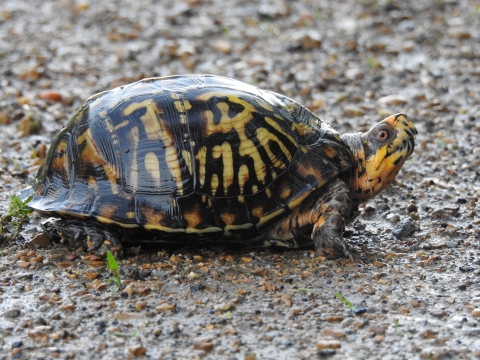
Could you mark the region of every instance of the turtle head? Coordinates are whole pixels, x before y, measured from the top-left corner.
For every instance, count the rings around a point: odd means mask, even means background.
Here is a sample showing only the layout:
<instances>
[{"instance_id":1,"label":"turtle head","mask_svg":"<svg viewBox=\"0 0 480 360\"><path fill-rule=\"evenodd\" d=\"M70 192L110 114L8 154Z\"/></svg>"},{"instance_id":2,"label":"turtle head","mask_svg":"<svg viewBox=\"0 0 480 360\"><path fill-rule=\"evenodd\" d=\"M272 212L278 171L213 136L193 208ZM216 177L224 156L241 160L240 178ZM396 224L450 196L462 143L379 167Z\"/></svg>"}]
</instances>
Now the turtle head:
<instances>
[{"instance_id":1,"label":"turtle head","mask_svg":"<svg viewBox=\"0 0 480 360\"><path fill-rule=\"evenodd\" d=\"M357 205L373 197L389 185L394 179L403 165L406 159L410 156L414 149L414 142L417 131L415 127L405 114L399 113L388 117L373 127L367 133L347 134L342 136L343 139L351 149L353 156L353 160L351 168L341 175L346 182L351 190L353 205Z\"/></svg>"}]
</instances>

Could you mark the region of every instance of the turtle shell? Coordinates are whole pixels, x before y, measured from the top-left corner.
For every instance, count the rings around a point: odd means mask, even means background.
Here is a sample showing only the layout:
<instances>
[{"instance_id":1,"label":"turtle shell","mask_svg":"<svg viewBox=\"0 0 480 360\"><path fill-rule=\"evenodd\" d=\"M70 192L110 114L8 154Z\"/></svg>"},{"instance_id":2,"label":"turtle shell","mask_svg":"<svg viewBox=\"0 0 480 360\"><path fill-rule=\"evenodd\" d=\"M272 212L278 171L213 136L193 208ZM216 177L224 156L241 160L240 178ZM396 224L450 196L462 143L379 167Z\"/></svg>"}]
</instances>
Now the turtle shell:
<instances>
[{"instance_id":1,"label":"turtle shell","mask_svg":"<svg viewBox=\"0 0 480 360\"><path fill-rule=\"evenodd\" d=\"M142 227L148 230L168 233L201 234L226 236L235 235L244 238L254 236L297 206L312 192L349 167L352 161L351 151L331 126L291 99L235 80L209 75L191 75L147 79L95 95L87 100L53 141L46 158L31 187L22 192L21 199L31 195L30 207L42 213L54 213L67 217L93 218L100 222L125 227Z\"/></svg>"}]
</instances>

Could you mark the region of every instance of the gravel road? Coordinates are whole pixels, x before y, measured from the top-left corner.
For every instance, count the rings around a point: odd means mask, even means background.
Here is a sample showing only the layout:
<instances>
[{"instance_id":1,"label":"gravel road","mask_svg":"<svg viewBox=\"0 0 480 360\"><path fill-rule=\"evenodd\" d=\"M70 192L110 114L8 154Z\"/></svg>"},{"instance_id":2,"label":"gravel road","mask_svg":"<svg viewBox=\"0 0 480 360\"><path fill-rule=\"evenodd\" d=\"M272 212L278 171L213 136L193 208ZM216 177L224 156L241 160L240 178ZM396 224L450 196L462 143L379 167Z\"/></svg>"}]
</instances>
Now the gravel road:
<instances>
[{"instance_id":1,"label":"gravel road","mask_svg":"<svg viewBox=\"0 0 480 360\"><path fill-rule=\"evenodd\" d=\"M344 234L366 261L353 263L346 259L330 261L308 249L293 251L249 251L227 248L184 247L176 248L132 247L120 263L122 288L118 293L104 259L60 244L26 243L37 233L38 216L34 214L20 240L13 240L7 230L0 239L0 359L197 359L407 359L480 358L480 66L480 2L464 0L423 0L415 1L375 0L297 0L245 1L191 0L130 1L2 0L0 8L0 213L6 213L12 195L28 185L37 171L50 141L81 103L92 94L147 77L192 73L208 73L235 78L291 97L311 109L342 132L363 131L390 114L405 111L419 130L416 149L391 187L361 208L361 213Z\"/></svg>"}]
</instances>

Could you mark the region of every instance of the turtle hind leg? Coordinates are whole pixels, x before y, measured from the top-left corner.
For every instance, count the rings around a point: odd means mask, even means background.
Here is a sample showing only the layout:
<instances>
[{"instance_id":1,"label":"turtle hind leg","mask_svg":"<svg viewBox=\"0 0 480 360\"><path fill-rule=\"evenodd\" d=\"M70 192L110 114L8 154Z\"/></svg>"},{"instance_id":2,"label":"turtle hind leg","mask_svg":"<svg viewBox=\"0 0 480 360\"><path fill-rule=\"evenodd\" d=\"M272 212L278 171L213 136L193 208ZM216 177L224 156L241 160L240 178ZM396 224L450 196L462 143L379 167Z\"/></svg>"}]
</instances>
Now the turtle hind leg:
<instances>
[{"instance_id":1,"label":"turtle hind leg","mask_svg":"<svg viewBox=\"0 0 480 360\"><path fill-rule=\"evenodd\" d=\"M75 247L82 247L95 254L103 257L108 250L119 257L123 256L123 249L118 235L115 231L95 222L88 222L80 220L59 218L61 219L51 218L41 224L51 239L60 238L60 242Z\"/></svg>"}]
</instances>

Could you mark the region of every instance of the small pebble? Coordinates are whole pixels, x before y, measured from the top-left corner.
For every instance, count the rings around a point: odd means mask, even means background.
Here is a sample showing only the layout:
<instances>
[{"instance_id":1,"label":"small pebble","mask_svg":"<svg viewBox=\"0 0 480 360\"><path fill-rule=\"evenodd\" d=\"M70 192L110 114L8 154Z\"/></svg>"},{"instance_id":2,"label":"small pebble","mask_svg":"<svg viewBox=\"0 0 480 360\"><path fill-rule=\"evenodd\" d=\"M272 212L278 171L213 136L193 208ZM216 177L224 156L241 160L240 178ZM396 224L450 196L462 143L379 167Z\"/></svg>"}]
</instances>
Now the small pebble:
<instances>
[{"instance_id":1,"label":"small pebble","mask_svg":"<svg viewBox=\"0 0 480 360\"><path fill-rule=\"evenodd\" d=\"M341 348L341 344L339 341L335 340L324 340L317 342L316 347L321 350L322 349L328 349L326 348L336 349Z\"/></svg>"},{"instance_id":2,"label":"small pebble","mask_svg":"<svg viewBox=\"0 0 480 360\"><path fill-rule=\"evenodd\" d=\"M476 317L480 317L480 308L477 308L473 310L471 314L472 314L472 316Z\"/></svg>"},{"instance_id":3,"label":"small pebble","mask_svg":"<svg viewBox=\"0 0 480 360\"><path fill-rule=\"evenodd\" d=\"M215 50L224 54L230 54L232 50L232 46L230 42L226 40L222 39L218 39L213 42L212 47Z\"/></svg>"},{"instance_id":4,"label":"small pebble","mask_svg":"<svg viewBox=\"0 0 480 360\"><path fill-rule=\"evenodd\" d=\"M33 273L18 273L13 275L13 278L20 280L32 280L33 276Z\"/></svg>"},{"instance_id":5,"label":"small pebble","mask_svg":"<svg viewBox=\"0 0 480 360\"><path fill-rule=\"evenodd\" d=\"M350 106L346 106L343 111L344 115L350 118L357 117L361 117L365 115L365 112L361 109L356 107Z\"/></svg>"},{"instance_id":6,"label":"small pebble","mask_svg":"<svg viewBox=\"0 0 480 360\"><path fill-rule=\"evenodd\" d=\"M6 310L3 314L4 317L8 319L14 319L20 316L21 314L21 310L17 308L11 308L13 309Z\"/></svg>"},{"instance_id":7,"label":"small pebble","mask_svg":"<svg viewBox=\"0 0 480 360\"><path fill-rule=\"evenodd\" d=\"M322 329L320 333L321 333L322 336L327 337L340 338L344 338L346 337L346 333L344 331L332 329L330 328L324 328L326 329Z\"/></svg>"},{"instance_id":8,"label":"small pebble","mask_svg":"<svg viewBox=\"0 0 480 360\"><path fill-rule=\"evenodd\" d=\"M449 241L445 241L445 246L449 248L454 248L458 247L459 243L458 241L452 240L447 240Z\"/></svg>"},{"instance_id":9,"label":"small pebble","mask_svg":"<svg viewBox=\"0 0 480 360\"><path fill-rule=\"evenodd\" d=\"M399 215L395 213L391 213L386 216L386 219L392 223L397 223L400 219L400 215Z\"/></svg>"},{"instance_id":10,"label":"small pebble","mask_svg":"<svg viewBox=\"0 0 480 360\"><path fill-rule=\"evenodd\" d=\"M129 353L133 355L135 357L143 357L146 353L146 348L140 345L132 347L131 347L128 349Z\"/></svg>"},{"instance_id":11,"label":"small pebble","mask_svg":"<svg viewBox=\"0 0 480 360\"><path fill-rule=\"evenodd\" d=\"M394 105L403 105L407 102L405 98L401 96L397 95L390 95L379 98L377 101L377 104L381 105L385 105L389 106Z\"/></svg>"},{"instance_id":12,"label":"small pebble","mask_svg":"<svg viewBox=\"0 0 480 360\"><path fill-rule=\"evenodd\" d=\"M444 310L438 309L433 309L429 312L432 316L441 317L442 317L446 315L446 312Z\"/></svg>"},{"instance_id":13,"label":"small pebble","mask_svg":"<svg viewBox=\"0 0 480 360\"><path fill-rule=\"evenodd\" d=\"M367 309L365 307L357 306L355 307L354 307L353 311L355 315L360 315L366 313Z\"/></svg>"},{"instance_id":14,"label":"small pebble","mask_svg":"<svg viewBox=\"0 0 480 360\"><path fill-rule=\"evenodd\" d=\"M402 221L396 225L392 232L393 235L398 238L403 238L412 235L415 231L416 230L415 226L411 221L407 219Z\"/></svg>"}]
</instances>

